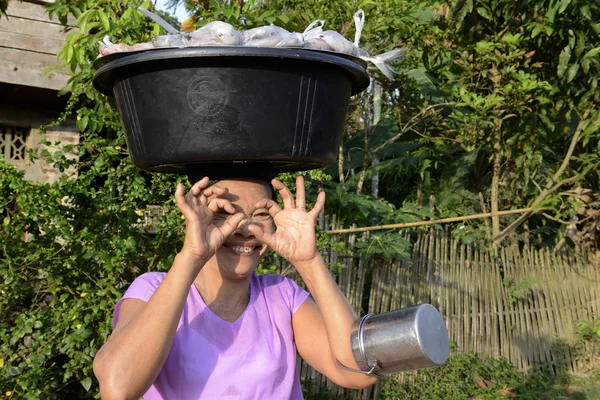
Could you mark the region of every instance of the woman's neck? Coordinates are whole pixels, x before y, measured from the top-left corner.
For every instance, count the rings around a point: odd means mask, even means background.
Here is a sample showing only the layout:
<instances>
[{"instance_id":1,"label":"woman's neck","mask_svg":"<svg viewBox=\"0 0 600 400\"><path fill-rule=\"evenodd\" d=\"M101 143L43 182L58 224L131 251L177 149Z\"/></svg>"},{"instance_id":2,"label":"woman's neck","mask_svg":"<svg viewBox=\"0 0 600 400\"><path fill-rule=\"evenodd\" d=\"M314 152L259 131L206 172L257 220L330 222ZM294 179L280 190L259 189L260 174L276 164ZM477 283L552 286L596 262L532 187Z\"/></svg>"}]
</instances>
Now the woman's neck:
<instances>
[{"instance_id":1,"label":"woman's neck","mask_svg":"<svg viewBox=\"0 0 600 400\"><path fill-rule=\"evenodd\" d=\"M194 284L206 305L219 317L227 321L234 322L245 311L250 299L250 284L251 276L244 279L234 280L225 279L217 268L212 268L208 265L205 265L196 278Z\"/></svg>"}]
</instances>

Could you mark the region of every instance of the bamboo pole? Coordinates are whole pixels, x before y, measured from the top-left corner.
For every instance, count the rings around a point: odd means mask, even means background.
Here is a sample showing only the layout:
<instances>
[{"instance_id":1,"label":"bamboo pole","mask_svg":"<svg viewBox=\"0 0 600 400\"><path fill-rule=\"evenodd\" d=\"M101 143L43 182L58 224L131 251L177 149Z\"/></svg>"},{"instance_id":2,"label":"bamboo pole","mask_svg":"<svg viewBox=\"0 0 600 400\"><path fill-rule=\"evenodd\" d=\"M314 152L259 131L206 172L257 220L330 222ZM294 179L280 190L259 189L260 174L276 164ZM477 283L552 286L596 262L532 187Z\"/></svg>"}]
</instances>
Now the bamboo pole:
<instances>
[{"instance_id":1,"label":"bamboo pole","mask_svg":"<svg viewBox=\"0 0 600 400\"><path fill-rule=\"evenodd\" d=\"M440 224L445 223L458 222L477 219L488 218L494 216L498 216L515 214L528 213L535 211L543 210L544 209L530 208L525 209L509 210L502 211L495 213L488 213L478 214L460 217L444 218L445 219L423 221L375 226L359 228L337 229L323 231L330 234L335 234L354 233L370 231L390 229L396 229L414 227Z\"/></svg>"}]
</instances>

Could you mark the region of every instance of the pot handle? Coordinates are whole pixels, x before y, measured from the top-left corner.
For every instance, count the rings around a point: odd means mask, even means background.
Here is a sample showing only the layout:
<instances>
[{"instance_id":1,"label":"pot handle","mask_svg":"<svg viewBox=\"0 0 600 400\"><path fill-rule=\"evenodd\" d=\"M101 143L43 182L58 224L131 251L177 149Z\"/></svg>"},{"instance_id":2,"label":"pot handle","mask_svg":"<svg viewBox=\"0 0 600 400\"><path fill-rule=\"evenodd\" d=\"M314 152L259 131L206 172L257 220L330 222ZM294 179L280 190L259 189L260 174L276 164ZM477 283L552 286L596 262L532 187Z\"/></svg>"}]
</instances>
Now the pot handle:
<instances>
[{"instance_id":1,"label":"pot handle","mask_svg":"<svg viewBox=\"0 0 600 400\"><path fill-rule=\"evenodd\" d=\"M364 371L347 367L340 362L336 357L335 360L339 367L343 369L351 372L360 373L370 376L376 376L381 378L382 376L377 373L377 370L381 368L378 361L376 361L376 365L372 367L369 371Z\"/></svg>"}]
</instances>

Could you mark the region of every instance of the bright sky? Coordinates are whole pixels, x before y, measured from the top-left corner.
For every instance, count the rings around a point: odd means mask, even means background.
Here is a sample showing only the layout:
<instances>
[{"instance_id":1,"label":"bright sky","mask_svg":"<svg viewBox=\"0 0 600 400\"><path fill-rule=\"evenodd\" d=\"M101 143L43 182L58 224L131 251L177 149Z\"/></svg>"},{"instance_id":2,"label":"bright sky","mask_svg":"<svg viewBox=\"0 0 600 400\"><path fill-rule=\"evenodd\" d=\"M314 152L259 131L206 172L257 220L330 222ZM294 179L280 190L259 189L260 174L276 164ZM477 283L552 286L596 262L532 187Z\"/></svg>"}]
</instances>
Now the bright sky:
<instances>
[{"instance_id":1,"label":"bright sky","mask_svg":"<svg viewBox=\"0 0 600 400\"><path fill-rule=\"evenodd\" d=\"M182 3L173 13L174 10L166 8L166 4L168 0L157 0L156 7L161 10L169 12L170 14L174 13L178 20L182 22L189 17Z\"/></svg>"}]
</instances>

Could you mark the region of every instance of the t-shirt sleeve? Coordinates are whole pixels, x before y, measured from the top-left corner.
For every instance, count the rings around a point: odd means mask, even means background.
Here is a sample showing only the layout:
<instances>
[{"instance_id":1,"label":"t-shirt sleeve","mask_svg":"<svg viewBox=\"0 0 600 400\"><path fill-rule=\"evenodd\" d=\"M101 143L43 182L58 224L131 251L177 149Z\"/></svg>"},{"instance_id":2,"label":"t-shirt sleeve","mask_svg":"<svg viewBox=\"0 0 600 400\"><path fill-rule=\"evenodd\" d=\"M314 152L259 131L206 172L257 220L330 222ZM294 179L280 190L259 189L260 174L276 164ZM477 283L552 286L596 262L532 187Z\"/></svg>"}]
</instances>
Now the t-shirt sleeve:
<instances>
[{"instance_id":1,"label":"t-shirt sleeve","mask_svg":"<svg viewBox=\"0 0 600 400\"><path fill-rule=\"evenodd\" d=\"M310 293L303 289L294 281L288 278L284 278L282 284L287 294L288 302L292 315L297 311L310 295Z\"/></svg>"},{"instance_id":2,"label":"t-shirt sleeve","mask_svg":"<svg viewBox=\"0 0 600 400\"><path fill-rule=\"evenodd\" d=\"M117 302L114 313L112 326L113 328L117 325L121 304L125 299L134 298L147 302L148 301L164 278L165 274L156 272L149 272L137 277L129 287L121 299Z\"/></svg>"}]
</instances>

